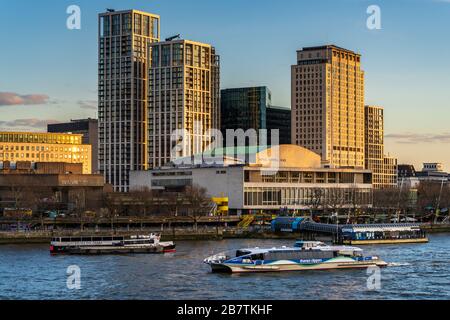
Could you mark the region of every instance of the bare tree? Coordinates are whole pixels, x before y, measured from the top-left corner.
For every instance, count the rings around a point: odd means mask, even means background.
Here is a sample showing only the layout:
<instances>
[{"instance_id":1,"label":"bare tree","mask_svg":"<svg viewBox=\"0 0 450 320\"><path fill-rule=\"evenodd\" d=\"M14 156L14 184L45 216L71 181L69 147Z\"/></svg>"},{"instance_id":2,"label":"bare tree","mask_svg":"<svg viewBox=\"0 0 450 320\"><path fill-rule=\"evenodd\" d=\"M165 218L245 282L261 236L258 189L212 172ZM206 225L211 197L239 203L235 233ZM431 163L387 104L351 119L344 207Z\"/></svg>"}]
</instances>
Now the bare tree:
<instances>
[{"instance_id":1,"label":"bare tree","mask_svg":"<svg viewBox=\"0 0 450 320\"><path fill-rule=\"evenodd\" d=\"M437 220L438 210L442 208L448 208L450 204L450 190L448 185L439 181L440 182L436 182L430 181L428 182L422 181L418 188L418 197L417 204L418 210L424 212L432 210L432 213L428 216L435 221Z\"/></svg>"},{"instance_id":2,"label":"bare tree","mask_svg":"<svg viewBox=\"0 0 450 320\"><path fill-rule=\"evenodd\" d=\"M198 225L198 216L202 216L207 214L207 210L205 210L211 202L210 198L207 194L207 192L205 188L198 186L194 185L192 186L188 186L185 191L185 196L186 200L189 205L189 216L193 219L194 223L194 229L197 230Z\"/></svg>"},{"instance_id":3,"label":"bare tree","mask_svg":"<svg viewBox=\"0 0 450 320\"><path fill-rule=\"evenodd\" d=\"M387 188L383 189L378 189L374 190L373 195L373 205L375 209L388 214L388 221L390 222L393 215L397 212L399 203L399 192L398 188Z\"/></svg>"},{"instance_id":4,"label":"bare tree","mask_svg":"<svg viewBox=\"0 0 450 320\"><path fill-rule=\"evenodd\" d=\"M152 190L147 187L142 187L144 188L141 188L130 191L129 195L131 198L133 206L137 207L139 213L143 215L144 217L148 215L153 213L155 202L155 196Z\"/></svg>"},{"instance_id":5,"label":"bare tree","mask_svg":"<svg viewBox=\"0 0 450 320\"><path fill-rule=\"evenodd\" d=\"M119 193L109 192L105 193L104 194L104 204L107 209L106 214L107 212L107 217L110 221L111 226L111 230L114 231L114 221L115 217L121 213L123 207L122 200Z\"/></svg>"},{"instance_id":6,"label":"bare tree","mask_svg":"<svg viewBox=\"0 0 450 320\"><path fill-rule=\"evenodd\" d=\"M354 221L358 221L360 211L364 208L368 208L368 203L363 202L363 194L360 188L353 184L345 191L344 202L349 204L347 212L347 223L353 223Z\"/></svg>"},{"instance_id":7,"label":"bare tree","mask_svg":"<svg viewBox=\"0 0 450 320\"><path fill-rule=\"evenodd\" d=\"M307 203L310 208L310 211L311 219L314 219L314 214L315 212L316 214L319 209L324 207L324 190L321 188L313 188L310 193L309 196L308 201Z\"/></svg>"},{"instance_id":8,"label":"bare tree","mask_svg":"<svg viewBox=\"0 0 450 320\"><path fill-rule=\"evenodd\" d=\"M178 212L180 207L186 202L186 197L182 194L184 193L176 192L169 192L164 195L166 199L170 214L173 214L175 217L178 216Z\"/></svg>"},{"instance_id":9,"label":"bare tree","mask_svg":"<svg viewBox=\"0 0 450 320\"><path fill-rule=\"evenodd\" d=\"M345 203L345 199L343 191L341 188L331 188L327 189L327 196L325 202L325 206L332 211L332 213L337 215L337 219L338 219L340 211L341 211Z\"/></svg>"}]
</instances>

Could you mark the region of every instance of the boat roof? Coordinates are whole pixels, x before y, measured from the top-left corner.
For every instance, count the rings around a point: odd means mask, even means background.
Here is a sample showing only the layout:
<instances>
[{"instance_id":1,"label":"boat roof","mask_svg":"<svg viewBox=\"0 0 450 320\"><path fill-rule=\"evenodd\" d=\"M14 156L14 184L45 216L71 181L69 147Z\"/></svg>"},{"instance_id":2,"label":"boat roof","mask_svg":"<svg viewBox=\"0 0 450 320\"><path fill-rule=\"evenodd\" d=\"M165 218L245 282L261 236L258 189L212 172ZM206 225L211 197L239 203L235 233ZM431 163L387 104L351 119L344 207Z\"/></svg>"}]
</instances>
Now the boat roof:
<instances>
[{"instance_id":1,"label":"boat roof","mask_svg":"<svg viewBox=\"0 0 450 320\"><path fill-rule=\"evenodd\" d=\"M318 223L314 222L306 221L299 226L303 230L319 232L335 233L342 232L356 232L391 231L410 231L419 230L421 225L418 223L398 223L376 224L347 224L343 225L333 224Z\"/></svg>"},{"instance_id":2,"label":"boat roof","mask_svg":"<svg viewBox=\"0 0 450 320\"><path fill-rule=\"evenodd\" d=\"M293 247L281 246L283 247L261 248L257 247L253 248L246 248L238 249L239 251L243 251L250 252L247 254L256 254L274 252L297 251L304 251L305 249L301 247ZM326 245L324 246L319 246L309 248L311 249L315 249L321 251L356 251L361 252L362 250L361 248L350 246L344 246L346 245L338 246L334 246Z\"/></svg>"},{"instance_id":3,"label":"boat roof","mask_svg":"<svg viewBox=\"0 0 450 320\"><path fill-rule=\"evenodd\" d=\"M363 225L365 224L357 225L358 224L350 225L346 225L341 227L342 232L361 232L384 231L409 231L416 230L420 229L420 224L404 223L396 223L394 224L381 224Z\"/></svg>"}]
</instances>

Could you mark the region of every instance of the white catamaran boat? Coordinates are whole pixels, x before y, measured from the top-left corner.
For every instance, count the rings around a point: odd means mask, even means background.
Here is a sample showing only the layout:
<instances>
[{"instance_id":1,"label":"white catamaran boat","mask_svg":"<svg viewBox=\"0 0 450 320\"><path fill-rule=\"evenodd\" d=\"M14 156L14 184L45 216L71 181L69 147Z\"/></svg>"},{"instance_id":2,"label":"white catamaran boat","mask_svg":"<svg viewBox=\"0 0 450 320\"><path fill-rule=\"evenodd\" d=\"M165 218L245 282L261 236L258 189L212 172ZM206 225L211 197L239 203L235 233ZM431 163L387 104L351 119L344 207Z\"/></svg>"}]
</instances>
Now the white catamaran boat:
<instances>
[{"instance_id":1,"label":"white catamaran boat","mask_svg":"<svg viewBox=\"0 0 450 320\"><path fill-rule=\"evenodd\" d=\"M348 268L366 268L370 266L375 266L384 267L388 264L376 256L363 256L363 252L360 248L349 246L330 246L318 241L297 241L294 247L262 248L252 248L240 249L233 252L225 252L214 255L205 259L204 262L210 265L213 272L228 272L232 273L245 272L263 272L286 271L313 270L335 269Z\"/></svg>"},{"instance_id":2,"label":"white catamaran boat","mask_svg":"<svg viewBox=\"0 0 450 320\"><path fill-rule=\"evenodd\" d=\"M123 236L94 236L72 237L60 237L52 238L50 249L50 254L112 254L135 253L160 253L175 252L175 245L172 241L164 242L160 242L160 235L154 234L148 235L141 235L125 237Z\"/></svg>"}]
</instances>

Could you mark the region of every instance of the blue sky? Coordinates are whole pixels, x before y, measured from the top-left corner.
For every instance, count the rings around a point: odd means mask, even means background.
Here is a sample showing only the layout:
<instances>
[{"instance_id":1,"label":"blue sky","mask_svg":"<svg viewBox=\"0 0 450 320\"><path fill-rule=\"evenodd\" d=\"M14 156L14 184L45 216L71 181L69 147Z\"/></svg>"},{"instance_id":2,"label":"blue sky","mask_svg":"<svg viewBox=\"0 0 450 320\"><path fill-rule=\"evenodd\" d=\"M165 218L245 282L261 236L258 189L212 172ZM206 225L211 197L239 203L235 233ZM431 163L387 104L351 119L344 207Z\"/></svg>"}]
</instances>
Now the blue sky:
<instances>
[{"instance_id":1,"label":"blue sky","mask_svg":"<svg viewBox=\"0 0 450 320\"><path fill-rule=\"evenodd\" d=\"M161 15L161 38L180 33L185 38L214 44L221 56L221 76L222 88L252 85L266 85L270 87L275 105L290 106L290 65L295 63L297 48L332 43L361 53L363 68L366 73L366 103L385 106L386 151L398 157L401 162L411 162L419 166L422 161L441 161L450 169L450 42L448 38L450 31L450 0L317 0L313 1L291 0L129 0L42 0L34 2L26 0L0 2L0 94L9 93L7 103L0 98L0 129L19 130L43 130L45 122L64 121L73 118L96 116L95 106L97 86L97 14L107 8L124 9L135 8ZM66 7L74 4L80 6L82 14L82 30L67 30L66 25ZM370 30L366 28L367 6L377 4L381 8L382 30Z\"/></svg>"}]
</instances>

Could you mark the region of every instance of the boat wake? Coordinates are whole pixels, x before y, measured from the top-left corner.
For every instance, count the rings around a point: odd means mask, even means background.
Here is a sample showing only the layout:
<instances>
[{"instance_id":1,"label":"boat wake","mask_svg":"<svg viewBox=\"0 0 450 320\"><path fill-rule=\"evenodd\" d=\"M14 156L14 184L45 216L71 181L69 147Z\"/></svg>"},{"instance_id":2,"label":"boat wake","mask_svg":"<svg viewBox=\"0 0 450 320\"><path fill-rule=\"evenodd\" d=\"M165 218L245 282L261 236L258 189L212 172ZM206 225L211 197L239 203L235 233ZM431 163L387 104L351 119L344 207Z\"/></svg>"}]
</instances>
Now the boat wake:
<instances>
[{"instance_id":1,"label":"boat wake","mask_svg":"<svg viewBox=\"0 0 450 320\"><path fill-rule=\"evenodd\" d=\"M407 262L390 262L389 264L388 262L388 267L395 267L406 266L410 266L411 264Z\"/></svg>"}]
</instances>

